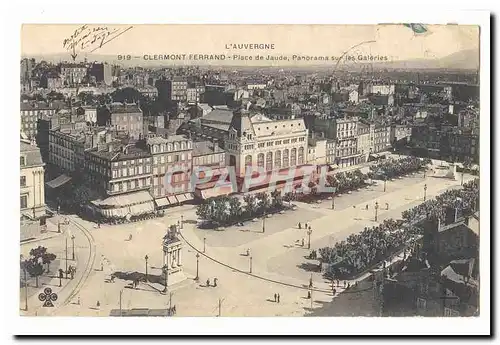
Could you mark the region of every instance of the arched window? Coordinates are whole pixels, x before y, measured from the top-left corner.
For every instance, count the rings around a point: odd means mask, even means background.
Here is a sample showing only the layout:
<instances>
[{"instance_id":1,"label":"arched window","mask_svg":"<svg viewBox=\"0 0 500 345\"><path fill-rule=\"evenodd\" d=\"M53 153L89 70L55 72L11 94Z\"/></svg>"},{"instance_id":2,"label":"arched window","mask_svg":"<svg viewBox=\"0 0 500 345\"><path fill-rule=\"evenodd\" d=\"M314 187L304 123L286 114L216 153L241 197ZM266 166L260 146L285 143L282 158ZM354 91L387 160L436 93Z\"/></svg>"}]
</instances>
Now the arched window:
<instances>
[{"instance_id":1,"label":"arched window","mask_svg":"<svg viewBox=\"0 0 500 345\"><path fill-rule=\"evenodd\" d=\"M259 153L257 159L257 165L260 167L264 167L264 155L263 153Z\"/></svg>"},{"instance_id":2,"label":"arched window","mask_svg":"<svg viewBox=\"0 0 500 345\"><path fill-rule=\"evenodd\" d=\"M181 143L181 147L183 150L187 147L186 146L185 142L183 142Z\"/></svg>"},{"instance_id":3,"label":"arched window","mask_svg":"<svg viewBox=\"0 0 500 345\"><path fill-rule=\"evenodd\" d=\"M252 166L253 162L252 161L252 157L251 155L247 155L245 158L245 167L249 167Z\"/></svg>"},{"instance_id":4,"label":"arched window","mask_svg":"<svg viewBox=\"0 0 500 345\"><path fill-rule=\"evenodd\" d=\"M179 150L179 145L176 141L174 144L174 149L175 151Z\"/></svg>"},{"instance_id":5,"label":"arched window","mask_svg":"<svg viewBox=\"0 0 500 345\"><path fill-rule=\"evenodd\" d=\"M172 150L172 146L169 142L169 144L167 144L167 151L171 151Z\"/></svg>"},{"instance_id":6,"label":"arched window","mask_svg":"<svg viewBox=\"0 0 500 345\"><path fill-rule=\"evenodd\" d=\"M266 155L266 170L272 170L273 168L273 154L272 152L268 152Z\"/></svg>"},{"instance_id":7,"label":"arched window","mask_svg":"<svg viewBox=\"0 0 500 345\"><path fill-rule=\"evenodd\" d=\"M289 166L289 150L287 149L286 148L283 152L283 167L285 168Z\"/></svg>"},{"instance_id":8,"label":"arched window","mask_svg":"<svg viewBox=\"0 0 500 345\"><path fill-rule=\"evenodd\" d=\"M281 166L281 152L279 149L278 152L277 150L275 154L275 158L274 162L275 160L274 166L275 164L275 168L280 168Z\"/></svg>"},{"instance_id":9,"label":"arched window","mask_svg":"<svg viewBox=\"0 0 500 345\"><path fill-rule=\"evenodd\" d=\"M290 166L295 166L296 164L297 155L297 151L294 147L291 151L290 160Z\"/></svg>"},{"instance_id":10,"label":"arched window","mask_svg":"<svg viewBox=\"0 0 500 345\"><path fill-rule=\"evenodd\" d=\"M298 163L299 165L304 164L304 148L302 147L300 147L298 153Z\"/></svg>"}]
</instances>

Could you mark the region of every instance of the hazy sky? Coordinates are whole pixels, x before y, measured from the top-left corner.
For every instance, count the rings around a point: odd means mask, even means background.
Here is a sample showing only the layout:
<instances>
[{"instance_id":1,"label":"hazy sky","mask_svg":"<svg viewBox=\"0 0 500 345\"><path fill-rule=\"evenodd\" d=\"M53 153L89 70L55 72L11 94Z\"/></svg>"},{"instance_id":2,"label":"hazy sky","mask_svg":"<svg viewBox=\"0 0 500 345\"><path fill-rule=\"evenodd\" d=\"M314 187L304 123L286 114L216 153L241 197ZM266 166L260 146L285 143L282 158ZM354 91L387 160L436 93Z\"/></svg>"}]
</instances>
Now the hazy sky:
<instances>
[{"instance_id":1,"label":"hazy sky","mask_svg":"<svg viewBox=\"0 0 500 345\"><path fill-rule=\"evenodd\" d=\"M441 58L462 50L479 49L479 27L460 25L431 25L427 27L429 32L423 35L415 35L411 29L401 25L205 25L135 25L128 31L94 51L94 53L107 55L128 54L139 56L147 54L231 54L254 55L258 54L267 55L318 55L339 56L354 45L367 41L376 41L372 43L366 43L352 50L352 54L366 54L387 56L388 61ZM67 50L63 46L63 41L73 35L80 25L24 25L21 34L21 55L45 55L67 53L70 60L71 48ZM275 49L266 51L248 50L226 50L225 46L232 43L236 44L251 43L267 43L275 45ZM110 30L124 30L131 25L97 25L91 24L82 35L96 28L105 26ZM87 48L76 47L75 51L80 58L96 47L95 43ZM255 65L269 64L264 61L248 61L244 63Z\"/></svg>"}]
</instances>

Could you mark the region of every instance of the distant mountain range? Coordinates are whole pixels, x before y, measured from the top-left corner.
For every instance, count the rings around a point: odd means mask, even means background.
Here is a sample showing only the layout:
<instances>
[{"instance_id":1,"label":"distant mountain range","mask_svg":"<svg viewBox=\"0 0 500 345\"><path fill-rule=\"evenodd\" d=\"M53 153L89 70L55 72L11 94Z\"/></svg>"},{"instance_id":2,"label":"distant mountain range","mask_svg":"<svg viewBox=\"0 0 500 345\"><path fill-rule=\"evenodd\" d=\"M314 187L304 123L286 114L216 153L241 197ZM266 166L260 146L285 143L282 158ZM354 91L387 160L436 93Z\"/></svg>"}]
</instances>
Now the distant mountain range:
<instances>
[{"instance_id":1,"label":"distant mountain range","mask_svg":"<svg viewBox=\"0 0 500 345\"><path fill-rule=\"evenodd\" d=\"M375 69L398 69L409 70L416 69L420 70L433 69L468 70L478 70L480 65L479 60L479 50L463 50L442 58L436 59L417 59L397 61L379 62L359 62L347 64L338 67L344 70L359 70L365 68L370 65ZM124 67L132 67L139 66L152 68L155 67L169 67L169 64L162 64L161 61L150 61L141 59L123 60L117 60L117 55L81 54L77 57L77 62L82 62L86 57L89 62L93 61L104 62L120 65ZM43 60L54 63L66 61L72 61L69 53L28 56L22 56L24 57L34 58L38 61ZM219 67L239 67L245 69L254 69L265 68L265 66L254 66L231 64L218 65L212 64L199 64L199 66L208 67L208 66ZM328 68L332 68L332 64L319 64L317 65L302 65L296 67L301 69L310 68L321 69ZM277 66L274 68L295 69L295 66ZM190 64L177 64L187 66Z\"/></svg>"}]
</instances>

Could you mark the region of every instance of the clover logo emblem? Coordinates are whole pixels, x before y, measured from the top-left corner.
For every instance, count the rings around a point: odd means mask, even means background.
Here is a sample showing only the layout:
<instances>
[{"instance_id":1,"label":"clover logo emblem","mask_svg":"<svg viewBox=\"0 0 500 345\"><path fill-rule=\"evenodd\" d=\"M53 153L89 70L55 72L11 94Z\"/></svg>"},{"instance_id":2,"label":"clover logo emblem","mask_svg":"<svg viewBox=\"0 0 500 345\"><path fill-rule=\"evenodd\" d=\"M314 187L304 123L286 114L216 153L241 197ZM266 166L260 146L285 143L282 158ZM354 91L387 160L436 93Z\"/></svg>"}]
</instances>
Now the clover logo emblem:
<instances>
[{"instance_id":1,"label":"clover logo emblem","mask_svg":"<svg viewBox=\"0 0 500 345\"><path fill-rule=\"evenodd\" d=\"M39 294L38 299L43 302L44 302L43 307L54 307L53 303L52 302L57 300L58 299L58 295L55 293L53 293L51 288L48 287L44 289L44 292Z\"/></svg>"}]
</instances>

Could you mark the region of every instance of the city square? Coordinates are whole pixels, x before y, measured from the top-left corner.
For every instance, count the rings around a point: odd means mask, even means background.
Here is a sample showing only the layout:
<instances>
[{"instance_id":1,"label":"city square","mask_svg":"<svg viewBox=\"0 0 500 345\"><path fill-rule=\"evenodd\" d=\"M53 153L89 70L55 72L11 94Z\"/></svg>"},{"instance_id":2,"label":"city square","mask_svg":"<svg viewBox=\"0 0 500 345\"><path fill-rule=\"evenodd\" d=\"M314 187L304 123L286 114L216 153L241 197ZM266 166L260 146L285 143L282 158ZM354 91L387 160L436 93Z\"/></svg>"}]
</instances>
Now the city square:
<instances>
[{"instance_id":1,"label":"city square","mask_svg":"<svg viewBox=\"0 0 500 345\"><path fill-rule=\"evenodd\" d=\"M88 240L82 235L75 248L77 258L91 261L91 269L77 286L68 285L67 289L73 289L66 303L58 301L54 310L50 310L50 315L108 316L113 309L119 309L120 303L123 309L147 308L152 309L170 308L174 304L177 316L216 316L219 312L218 304L221 299L221 314L225 316L296 316L307 315L313 309L332 300L330 285L318 272L303 266L310 251L307 247L307 235L305 229L298 229L298 222L311 224L312 231L310 248L314 249L326 244L331 244L374 224L374 202L390 203L389 211L382 208L379 212L379 222L387 218L398 218L403 211L423 201L423 184L428 184L427 196L431 197L448 189L459 188L460 181L428 177L424 178L421 173L389 182L385 193L382 180L375 186L369 187L367 193L363 190L337 197L335 210L331 210L331 200L325 200L320 204L306 204L295 201L296 209L273 215L266 219L266 231L262 233L262 220L251 221L241 226L218 229L198 229L194 206L182 206L169 212L165 217L131 224L95 227L96 225L73 216L68 216L76 232L84 229L92 234L92 246L96 253L90 256ZM162 256L161 240L170 225L181 221L181 215L183 223L180 232L183 244L183 270L187 279L168 287L168 293L162 293L163 287L159 281L149 283L143 282L135 289L131 287L133 273L144 275L147 255L150 282L161 276ZM42 243L50 248L61 248L64 234ZM308 284L311 276L316 290L311 300L307 298ZM35 305L29 312L44 313L41 303L30 297ZM199 280L195 282L197 254L198 252ZM272 298L277 292L282 296L279 305ZM86 263L77 263L78 269L84 271ZM120 277L111 282L110 277L114 274ZM473 176L465 176L464 181L472 180ZM211 287L206 286L207 279L211 281ZM248 248L252 259L245 254ZM41 283L54 286L55 278L51 283ZM213 287L214 277L219 282ZM305 247L299 243L305 238Z\"/></svg>"}]
</instances>

